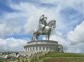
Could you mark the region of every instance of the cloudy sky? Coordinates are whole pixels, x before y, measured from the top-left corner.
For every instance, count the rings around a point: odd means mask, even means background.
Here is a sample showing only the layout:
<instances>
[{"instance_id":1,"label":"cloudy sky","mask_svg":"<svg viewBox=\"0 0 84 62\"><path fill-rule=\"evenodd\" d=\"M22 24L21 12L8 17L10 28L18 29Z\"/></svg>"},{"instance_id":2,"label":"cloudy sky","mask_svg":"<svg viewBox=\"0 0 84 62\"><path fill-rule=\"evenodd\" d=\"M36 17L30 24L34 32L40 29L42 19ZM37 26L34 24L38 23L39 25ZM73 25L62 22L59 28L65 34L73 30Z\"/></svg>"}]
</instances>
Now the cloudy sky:
<instances>
[{"instance_id":1,"label":"cloudy sky","mask_svg":"<svg viewBox=\"0 0 84 62\"><path fill-rule=\"evenodd\" d=\"M37 28L39 19L39 17L43 14L48 18L47 22L48 22L53 19L55 19L57 21L56 26L56 28L54 29L50 38L51 40L55 40L59 42L60 45L61 43L64 47L64 51L67 52L69 52L84 53L84 46L83 48L84 44L84 0L0 0L0 51L9 51L7 50L15 51L19 51L23 50L23 46L28 42L31 40L32 35L33 31ZM45 39L45 35L44 37L41 37L41 39Z\"/></svg>"}]
</instances>

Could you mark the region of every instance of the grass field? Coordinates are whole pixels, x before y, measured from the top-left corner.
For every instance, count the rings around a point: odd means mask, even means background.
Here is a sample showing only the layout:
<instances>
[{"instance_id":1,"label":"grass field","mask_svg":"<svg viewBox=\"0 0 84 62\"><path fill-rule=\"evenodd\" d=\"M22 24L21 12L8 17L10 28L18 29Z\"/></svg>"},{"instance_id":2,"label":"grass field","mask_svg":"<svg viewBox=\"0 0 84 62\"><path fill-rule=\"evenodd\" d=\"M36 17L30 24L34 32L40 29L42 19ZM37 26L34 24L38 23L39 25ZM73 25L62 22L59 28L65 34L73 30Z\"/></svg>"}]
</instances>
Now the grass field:
<instances>
[{"instance_id":1,"label":"grass field","mask_svg":"<svg viewBox=\"0 0 84 62\"><path fill-rule=\"evenodd\" d=\"M0 60L0 62L84 62L84 54L70 53L58 53L54 52L50 52L48 53L41 53L34 55L30 58L28 57L20 58L17 60L12 61L8 60L9 61Z\"/></svg>"},{"instance_id":2,"label":"grass field","mask_svg":"<svg viewBox=\"0 0 84 62\"><path fill-rule=\"evenodd\" d=\"M45 59L43 59L43 62L84 62L84 54L71 53L57 53L53 52L55 53L50 53L46 54Z\"/></svg>"}]
</instances>

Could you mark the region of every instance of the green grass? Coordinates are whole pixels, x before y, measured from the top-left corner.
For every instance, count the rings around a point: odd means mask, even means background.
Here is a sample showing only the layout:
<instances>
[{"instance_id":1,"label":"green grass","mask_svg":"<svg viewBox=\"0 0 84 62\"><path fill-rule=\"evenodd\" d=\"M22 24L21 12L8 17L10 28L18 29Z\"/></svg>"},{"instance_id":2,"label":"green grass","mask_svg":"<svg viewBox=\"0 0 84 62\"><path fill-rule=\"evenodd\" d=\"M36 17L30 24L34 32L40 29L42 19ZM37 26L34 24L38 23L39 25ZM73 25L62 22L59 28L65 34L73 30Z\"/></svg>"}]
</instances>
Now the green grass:
<instances>
[{"instance_id":1,"label":"green grass","mask_svg":"<svg viewBox=\"0 0 84 62\"><path fill-rule=\"evenodd\" d=\"M27 58L19 58L19 60L14 60L14 61L15 62L84 62L84 54L70 53L60 53L52 52L48 52L50 53L42 54L43 53L35 55L30 58L26 57ZM4 62L4 60L0 60L0 62ZM9 62L13 62L13 61L8 61Z\"/></svg>"},{"instance_id":2,"label":"green grass","mask_svg":"<svg viewBox=\"0 0 84 62\"><path fill-rule=\"evenodd\" d=\"M0 62L5 62L2 60L0 60Z\"/></svg>"},{"instance_id":3,"label":"green grass","mask_svg":"<svg viewBox=\"0 0 84 62\"><path fill-rule=\"evenodd\" d=\"M49 53L45 56L48 57L84 57L84 54L72 53Z\"/></svg>"},{"instance_id":4,"label":"green grass","mask_svg":"<svg viewBox=\"0 0 84 62\"><path fill-rule=\"evenodd\" d=\"M43 62L84 62L84 54L72 53L61 53L49 52L51 53L47 53L45 57L45 59L43 59Z\"/></svg>"},{"instance_id":5,"label":"green grass","mask_svg":"<svg viewBox=\"0 0 84 62\"><path fill-rule=\"evenodd\" d=\"M43 62L84 62L84 58L79 58L81 57L76 58L72 58L68 57L69 58L63 57L59 58L52 58L43 60Z\"/></svg>"}]
</instances>

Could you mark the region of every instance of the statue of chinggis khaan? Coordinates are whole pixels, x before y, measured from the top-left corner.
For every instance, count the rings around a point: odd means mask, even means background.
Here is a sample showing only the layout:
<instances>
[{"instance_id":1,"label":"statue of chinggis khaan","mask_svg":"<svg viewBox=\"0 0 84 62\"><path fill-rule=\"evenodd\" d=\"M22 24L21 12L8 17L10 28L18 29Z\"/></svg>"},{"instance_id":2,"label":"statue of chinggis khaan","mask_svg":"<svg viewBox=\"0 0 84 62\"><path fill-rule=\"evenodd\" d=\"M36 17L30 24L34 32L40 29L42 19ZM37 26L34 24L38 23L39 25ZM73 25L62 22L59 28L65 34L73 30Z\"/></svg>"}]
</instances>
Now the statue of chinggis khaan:
<instances>
[{"instance_id":1,"label":"statue of chinggis khaan","mask_svg":"<svg viewBox=\"0 0 84 62\"><path fill-rule=\"evenodd\" d=\"M38 40L38 37L41 35L46 35L46 38L49 40L51 32L55 27L56 23L56 20L51 20L48 24L47 21L47 17L46 17L43 15L42 15L39 20L38 30L33 33L32 41L33 40Z\"/></svg>"}]
</instances>

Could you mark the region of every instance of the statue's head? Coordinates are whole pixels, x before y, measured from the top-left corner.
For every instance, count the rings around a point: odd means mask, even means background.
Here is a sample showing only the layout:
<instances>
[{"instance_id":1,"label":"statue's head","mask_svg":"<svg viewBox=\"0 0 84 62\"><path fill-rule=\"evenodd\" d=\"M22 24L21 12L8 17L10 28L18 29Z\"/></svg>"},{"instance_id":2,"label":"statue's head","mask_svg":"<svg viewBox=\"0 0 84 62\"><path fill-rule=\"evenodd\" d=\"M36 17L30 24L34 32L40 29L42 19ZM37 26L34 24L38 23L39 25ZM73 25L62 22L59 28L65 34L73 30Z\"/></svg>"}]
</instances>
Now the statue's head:
<instances>
[{"instance_id":1,"label":"statue's head","mask_svg":"<svg viewBox=\"0 0 84 62\"><path fill-rule=\"evenodd\" d=\"M42 15L41 15L40 19L43 19L44 18L44 14Z\"/></svg>"},{"instance_id":2,"label":"statue's head","mask_svg":"<svg viewBox=\"0 0 84 62\"><path fill-rule=\"evenodd\" d=\"M44 18L44 13L42 16L41 14L41 18Z\"/></svg>"},{"instance_id":3,"label":"statue's head","mask_svg":"<svg viewBox=\"0 0 84 62\"><path fill-rule=\"evenodd\" d=\"M46 19L48 18L43 15L45 14L41 15L41 19L48 20Z\"/></svg>"},{"instance_id":4,"label":"statue's head","mask_svg":"<svg viewBox=\"0 0 84 62\"><path fill-rule=\"evenodd\" d=\"M44 17L44 13L42 16Z\"/></svg>"}]
</instances>

